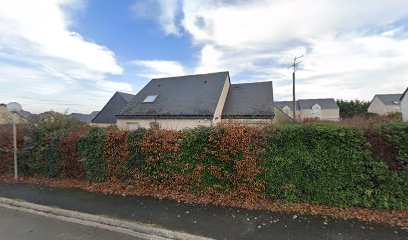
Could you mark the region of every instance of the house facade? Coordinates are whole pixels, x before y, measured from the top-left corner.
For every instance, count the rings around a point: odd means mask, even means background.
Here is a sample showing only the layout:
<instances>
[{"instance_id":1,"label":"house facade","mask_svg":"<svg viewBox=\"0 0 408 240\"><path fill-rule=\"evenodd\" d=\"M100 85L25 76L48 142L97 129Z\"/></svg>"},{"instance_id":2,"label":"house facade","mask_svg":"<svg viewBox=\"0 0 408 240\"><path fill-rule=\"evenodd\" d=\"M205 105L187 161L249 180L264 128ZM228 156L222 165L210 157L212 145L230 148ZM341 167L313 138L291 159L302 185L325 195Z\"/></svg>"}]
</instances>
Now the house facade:
<instances>
[{"instance_id":1,"label":"house facade","mask_svg":"<svg viewBox=\"0 0 408 240\"><path fill-rule=\"evenodd\" d=\"M402 114L403 121L404 121L408 122L408 86L407 88L402 95L399 100L400 102L400 107Z\"/></svg>"},{"instance_id":2,"label":"house facade","mask_svg":"<svg viewBox=\"0 0 408 240\"><path fill-rule=\"evenodd\" d=\"M271 121L273 118L273 107L272 82L267 83L270 95L263 102L270 101L270 106L263 110L260 109L268 105L259 101L253 101L247 96L252 92L258 92L266 85L250 84L246 85L240 84L235 84L231 85L230 77L228 72L219 72L215 73L193 75L165 78L153 79L116 115L117 121L117 125L120 129L133 130L141 128L161 127L159 128L178 130L200 126L213 126L222 122L229 121L257 122L266 121Z\"/></svg>"},{"instance_id":3,"label":"house facade","mask_svg":"<svg viewBox=\"0 0 408 240\"><path fill-rule=\"evenodd\" d=\"M327 98L325 99L300 99L295 102L296 112L295 110L295 115L298 120L313 119L317 119L327 121L340 121L339 108L336 102L333 98ZM287 116L292 117L293 115L293 101L278 101L274 103L275 107ZM280 118L285 117L282 113ZM280 119L276 119L276 121L280 121Z\"/></svg>"},{"instance_id":4,"label":"house facade","mask_svg":"<svg viewBox=\"0 0 408 240\"><path fill-rule=\"evenodd\" d=\"M388 114L401 112L401 108L400 103L401 94L378 94L376 95L375 95L369 106L367 111L371 113L376 113L382 115L388 115Z\"/></svg>"}]
</instances>

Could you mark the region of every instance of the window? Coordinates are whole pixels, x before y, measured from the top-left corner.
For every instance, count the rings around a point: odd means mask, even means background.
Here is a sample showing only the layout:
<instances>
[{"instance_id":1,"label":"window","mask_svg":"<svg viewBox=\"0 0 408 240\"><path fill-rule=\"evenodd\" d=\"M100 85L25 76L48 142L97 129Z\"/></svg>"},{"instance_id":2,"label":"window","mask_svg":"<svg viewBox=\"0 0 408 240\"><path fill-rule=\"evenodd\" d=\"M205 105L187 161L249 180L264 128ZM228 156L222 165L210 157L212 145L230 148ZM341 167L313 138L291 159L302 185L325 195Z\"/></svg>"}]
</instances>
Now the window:
<instances>
[{"instance_id":1,"label":"window","mask_svg":"<svg viewBox=\"0 0 408 240\"><path fill-rule=\"evenodd\" d=\"M143 101L143 103L151 103L155 101L157 99L158 95L148 95Z\"/></svg>"},{"instance_id":2,"label":"window","mask_svg":"<svg viewBox=\"0 0 408 240\"><path fill-rule=\"evenodd\" d=\"M312 107L312 116L315 117L320 117L321 113L321 109L320 105L316 104L315 103Z\"/></svg>"},{"instance_id":3,"label":"window","mask_svg":"<svg viewBox=\"0 0 408 240\"><path fill-rule=\"evenodd\" d=\"M129 123L127 124L127 128L129 131L133 131L138 129L139 127L140 126L136 123Z\"/></svg>"},{"instance_id":4,"label":"window","mask_svg":"<svg viewBox=\"0 0 408 240\"><path fill-rule=\"evenodd\" d=\"M290 108L286 105L283 109L282 109L285 114L289 115L291 112Z\"/></svg>"}]
</instances>

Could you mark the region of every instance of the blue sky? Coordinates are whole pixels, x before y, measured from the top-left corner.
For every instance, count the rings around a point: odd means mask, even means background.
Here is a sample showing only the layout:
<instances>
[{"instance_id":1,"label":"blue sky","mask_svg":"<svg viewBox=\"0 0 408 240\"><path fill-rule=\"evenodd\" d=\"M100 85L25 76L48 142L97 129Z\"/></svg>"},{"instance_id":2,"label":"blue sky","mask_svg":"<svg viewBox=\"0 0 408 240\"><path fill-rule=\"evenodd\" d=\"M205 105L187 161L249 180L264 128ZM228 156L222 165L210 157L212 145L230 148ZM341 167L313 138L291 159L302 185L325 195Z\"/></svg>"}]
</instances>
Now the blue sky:
<instances>
[{"instance_id":1,"label":"blue sky","mask_svg":"<svg viewBox=\"0 0 408 240\"><path fill-rule=\"evenodd\" d=\"M254 0L250 1L182 0L123 0L119 1L73 0L12 1L0 0L0 86L0 102L18 101L28 111L39 112L50 110L87 113L101 109L115 91L137 93L151 78L229 70L233 82L274 81L274 100L286 100L291 98L291 70L289 66L294 56L304 54L301 68L297 73L297 97L302 98L334 98L370 100L375 93L402 93L408 85L408 1L401 0L372 0L369 5L366 0L317 0L312 2L304 0Z\"/></svg>"}]
</instances>

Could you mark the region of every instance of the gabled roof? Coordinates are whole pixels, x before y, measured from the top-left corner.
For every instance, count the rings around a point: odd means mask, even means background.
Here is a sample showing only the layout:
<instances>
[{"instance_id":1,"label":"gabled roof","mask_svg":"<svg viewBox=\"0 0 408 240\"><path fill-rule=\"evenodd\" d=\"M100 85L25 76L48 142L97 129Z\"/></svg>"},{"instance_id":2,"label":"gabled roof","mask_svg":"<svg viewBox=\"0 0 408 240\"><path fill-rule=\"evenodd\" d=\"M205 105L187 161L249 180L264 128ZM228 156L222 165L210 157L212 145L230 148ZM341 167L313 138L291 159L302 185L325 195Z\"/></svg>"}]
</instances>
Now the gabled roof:
<instances>
[{"instance_id":1,"label":"gabled roof","mask_svg":"<svg viewBox=\"0 0 408 240\"><path fill-rule=\"evenodd\" d=\"M321 109L339 109L339 108L336 102L333 98L328 98L324 99L300 99L298 100L299 108L302 109L312 109L313 105L317 104L320 105Z\"/></svg>"},{"instance_id":2,"label":"gabled roof","mask_svg":"<svg viewBox=\"0 0 408 240\"><path fill-rule=\"evenodd\" d=\"M274 102L274 106L281 110L286 106L287 106L291 109L293 109L293 101L276 101L278 102ZM298 100L297 102L296 100L295 104L296 110L299 110Z\"/></svg>"},{"instance_id":3,"label":"gabled roof","mask_svg":"<svg viewBox=\"0 0 408 240\"><path fill-rule=\"evenodd\" d=\"M134 94L130 94L121 92L116 92L121 96L128 102L135 96Z\"/></svg>"},{"instance_id":4,"label":"gabled roof","mask_svg":"<svg viewBox=\"0 0 408 240\"><path fill-rule=\"evenodd\" d=\"M115 124L116 122L116 117L115 115L127 104L134 95L120 92L116 92L108 102L98 114L92 119L92 123L107 124Z\"/></svg>"},{"instance_id":5,"label":"gabled roof","mask_svg":"<svg viewBox=\"0 0 408 240\"><path fill-rule=\"evenodd\" d=\"M229 89L227 97L223 110L222 114L222 118L273 118L274 114L273 109L273 98L272 81L266 82L245 83L241 84L232 84Z\"/></svg>"},{"instance_id":6,"label":"gabled roof","mask_svg":"<svg viewBox=\"0 0 408 240\"><path fill-rule=\"evenodd\" d=\"M401 96L399 100L400 101L402 101L405 96L406 95L408 91L408 87L407 87L403 94Z\"/></svg>"},{"instance_id":7,"label":"gabled roof","mask_svg":"<svg viewBox=\"0 0 408 240\"><path fill-rule=\"evenodd\" d=\"M403 94L377 94L373 97L375 98L376 97L385 105L399 105L399 100L402 95Z\"/></svg>"},{"instance_id":8,"label":"gabled roof","mask_svg":"<svg viewBox=\"0 0 408 240\"><path fill-rule=\"evenodd\" d=\"M118 118L148 118L152 117L169 118L180 118L178 117L189 118L213 117L217 105L226 80L229 76L229 72L219 72L217 73L201 74L166 78L152 79L117 115ZM143 102L147 97L154 95L159 96L152 102Z\"/></svg>"}]
</instances>

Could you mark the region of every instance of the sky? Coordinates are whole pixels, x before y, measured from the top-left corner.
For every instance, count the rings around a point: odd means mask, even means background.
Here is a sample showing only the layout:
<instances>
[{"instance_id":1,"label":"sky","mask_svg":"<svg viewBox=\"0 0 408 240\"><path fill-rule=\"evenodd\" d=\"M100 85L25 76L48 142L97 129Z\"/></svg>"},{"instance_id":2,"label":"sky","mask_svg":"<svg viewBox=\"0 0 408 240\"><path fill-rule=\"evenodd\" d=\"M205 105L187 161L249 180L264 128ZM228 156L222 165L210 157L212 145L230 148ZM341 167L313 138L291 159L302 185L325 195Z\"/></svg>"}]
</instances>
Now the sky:
<instances>
[{"instance_id":1,"label":"sky","mask_svg":"<svg viewBox=\"0 0 408 240\"><path fill-rule=\"evenodd\" d=\"M39 0L35 1L19 0L0 0L0 104L16 101L22 104L23 109L36 113L51 110L70 113L74 112L87 113L101 109L116 91L136 93L153 78L225 71L229 71L232 83L267 81L273 81L275 101L292 99L292 70L290 66L294 57L303 55L296 76L296 98L326 98L371 100L376 93L402 93L408 86L408 0L313 0L158 0Z\"/></svg>"}]
</instances>

